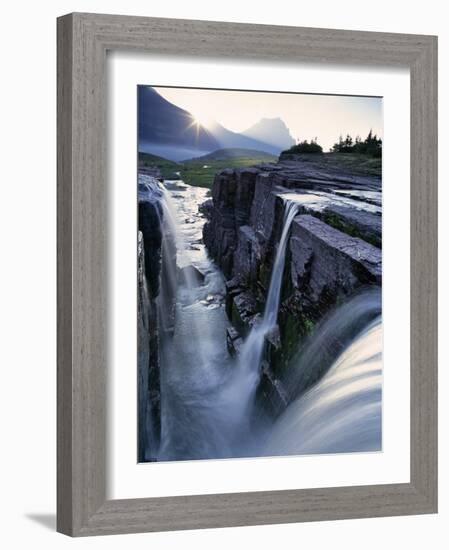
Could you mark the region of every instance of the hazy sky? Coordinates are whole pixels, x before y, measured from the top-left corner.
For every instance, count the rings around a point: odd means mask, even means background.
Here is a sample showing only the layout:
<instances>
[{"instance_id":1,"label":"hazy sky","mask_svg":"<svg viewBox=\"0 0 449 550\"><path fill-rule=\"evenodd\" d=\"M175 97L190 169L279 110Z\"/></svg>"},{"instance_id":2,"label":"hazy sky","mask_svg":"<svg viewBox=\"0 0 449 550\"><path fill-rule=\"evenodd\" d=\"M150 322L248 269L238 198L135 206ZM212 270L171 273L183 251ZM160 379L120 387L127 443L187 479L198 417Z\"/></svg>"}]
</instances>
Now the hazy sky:
<instances>
[{"instance_id":1,"label":"hazy sky","mask_svg":"<svg viewBox=\"0 0 449 550\"><path fill-rule=\"evenodd\" d=\"M291 93L255 92L155 87L159 94L174 104L190 112L200 122L206 126L214 119L230 130L237 132L244 131L262 118L282 118L294 139L309 140L316 137L326 152L337 140L340 134L344 136L348 133L354 137L358 134L364 139L371 128L379 136L383 138L382 99L369 97L312 95Z\"/></svg>"}]
</instances>

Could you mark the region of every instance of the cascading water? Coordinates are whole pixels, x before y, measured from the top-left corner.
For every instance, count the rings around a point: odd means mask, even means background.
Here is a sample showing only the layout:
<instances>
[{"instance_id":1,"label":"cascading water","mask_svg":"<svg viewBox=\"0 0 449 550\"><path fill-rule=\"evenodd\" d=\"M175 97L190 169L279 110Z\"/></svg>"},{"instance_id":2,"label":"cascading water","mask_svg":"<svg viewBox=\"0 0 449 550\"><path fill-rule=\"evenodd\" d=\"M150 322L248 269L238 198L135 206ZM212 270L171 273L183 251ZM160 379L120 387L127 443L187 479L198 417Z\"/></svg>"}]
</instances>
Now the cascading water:
<instances>
[{"instance_id":1,"label":"cascading water","mask_svg":"<svg viewBox=\"0 0 449 550\"><path fill-rule=\"evenodd\" d=\"M261 453L267 456L280 455L380 451L382 446L381 427L382 389L382 319L378 317L347 347L323 377L307 392L292 402L271 430Z\"/></svg>"},{"instance_id":2,"label":"cascading water","mask_svg":"<svg viewBox=\"0 0 449 550\"><path fill-rule=\"evenodd\" d=\"M380 356L367 352L369 346L379 346L380 321L373 321L375 314L359 316L359 312L366 311L363 301L352 301L338 309L334 321L326 321L296 359L289 377L284 382L289 388L290 405L277 421L258 428L257 434L250 422L252 408L256 406L254 396L259 382L261 361L266 337L276 327L289 231L299 206L292 201L285 201L283 225L274 263L263 317L253 328L243 345L239 358L235 360L228 355L225 335L229 324L224 307L225 286L223 276L208 256L202 242L203 217L198 213L197 205L206 199L206 190L185 185L182 181L172 181L158 187L162 215L161 220L164 239L162 254L161 292L157 298L160 314L164 321L160 336L161 382L161 442L157 460L179 460L325 452L351 449L347 437L348 430L357 435L350 438L360 450L379 448L380 426ZM304 394L301 374L308 373L306 364L320 373L321 379ZM332 333L341 347L335 346L342 354L340 358L316 351L325 349ZM370 323L374 323L361 336L359 331Z\"/></svg>"},{"instance_id":3,"label":"cascading water","mask_svg":"<svg viewBox=\"0 0 449 550\"><path fill-rule=\"evenodd\" d=\"M161 444L158 460L178 460L227 457L234 456L233 444L239 433L238 421L234 412L232 392L224 391L235 371L232 358L228 355L225 338L226 330L229 325L224 309L225 286L222 275L208 257L201 241L202 227L204 220L197 210L197 205L205 199L206 190L187 186L181 181L165 182L169 190L164 190L161 203L163 231L175 236L177 247L177 259L168 266L176 271L177 286L174 295L175 310L173 331L161 337ZM165 303L161 302L160 306L163 310L173 302Z\"/></svg>"},{"instance_id":4,"label":"cascading water","mask_svg":"<svg viewBox=\"0 0 449 550\"><path fill-rule=\"evenodd\" d=\"M239 360L239 374L236 381L240 388L235 390L239 392L241 406L249 422L249 411L260 377L260 368L263 350L266 336L276 327L281 291L281 286L285 263L286 246L291 225L298 211L298 203L286 200L285 205L282 234L278 245L270 281L267 299L262 320L253 327L242 348Z\"/></svg>"}]
</instances>

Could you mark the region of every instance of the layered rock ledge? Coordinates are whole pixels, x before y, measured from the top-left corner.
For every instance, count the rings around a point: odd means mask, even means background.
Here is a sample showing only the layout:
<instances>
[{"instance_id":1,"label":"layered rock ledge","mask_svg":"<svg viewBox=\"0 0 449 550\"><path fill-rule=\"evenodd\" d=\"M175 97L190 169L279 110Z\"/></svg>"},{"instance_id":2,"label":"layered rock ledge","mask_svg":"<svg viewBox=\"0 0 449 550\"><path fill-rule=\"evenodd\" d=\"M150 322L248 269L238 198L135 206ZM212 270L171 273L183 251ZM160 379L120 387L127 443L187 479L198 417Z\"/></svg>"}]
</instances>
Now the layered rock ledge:
<instances>
[{"instance_id":1,"label":"layered rock ledge","mask_svg":"<svg viewBox=\"0 0 449 550\"><path fill-rule=\"evenodd\" d=\"M278 163L260 165L253 168L226 169L216 175L212 190L212 198L200 207L208 219L203 231L204 242L211 256L223 271L227 281L226 310L234 328L228 334L228 347L232 353L238 353L242 340L263 312L277 246L282 229L285 206L289 200L297 204L298 212L292 224L287 249L277 330L267 336L265 360L259 393L265 396L275 412L282 409L283 393L279 381L291 357L332 307L344 302L363 288L382 285L382 253L381 180L377 177L326 164L321 158L281 156Z\"/></svg>"}]
</instances>

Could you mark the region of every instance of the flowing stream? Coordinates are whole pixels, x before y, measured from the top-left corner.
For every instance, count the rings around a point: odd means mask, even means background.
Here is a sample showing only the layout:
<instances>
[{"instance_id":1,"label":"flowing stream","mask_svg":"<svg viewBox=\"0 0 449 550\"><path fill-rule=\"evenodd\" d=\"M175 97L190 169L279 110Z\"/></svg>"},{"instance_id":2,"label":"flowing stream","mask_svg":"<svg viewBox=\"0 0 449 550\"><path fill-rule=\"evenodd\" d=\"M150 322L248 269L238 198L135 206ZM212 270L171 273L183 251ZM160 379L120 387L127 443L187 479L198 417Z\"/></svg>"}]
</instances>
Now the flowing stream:
<instances>
[{"instance_id":1,"label":"flowing stream","mask_svg":"<svg viewBox=\"0 0 449 550\"><path fill-rule=\"evenodd\" d=\"M266 335L276 327L285 257L291 223L297 213L297 205L292 201L286 202L282 233L278 245L264 314L260 322L255 325L244 343L238 360L230 357L226 344L226 329L230 326L224 308L225 284L221 273L209 258L202 242L202 230L205 220L197 208L206 198L207 190L186 185L181 181L166 181L162 192L163 256L160 294L158 298L161 323L161 444L157 459L163 461L342 451L351 450L372 450L380 448L381 364L380 319L363 318L365 331L357 334L346 329L346 339L337 336L343 332L334 323L338 341L344 342L338 357L321 357L326 364L322 369L323 377L310 389L298 397L296 389L301 382L293 378L288 380L290 405L279 419L256 431L251 423L251 414L255 406L255 394L260 377L260 367ZM323 330L318 330L315 344L321 349L328 334L325 322ZM304 360L312 364L316 353L298 357L299 364L291 370L301 372ZM356 317L356 306L348 307L342 316L349 321ZM349 442L345 440L350 432L358 434Z\"/></svg>"}]
</instances>

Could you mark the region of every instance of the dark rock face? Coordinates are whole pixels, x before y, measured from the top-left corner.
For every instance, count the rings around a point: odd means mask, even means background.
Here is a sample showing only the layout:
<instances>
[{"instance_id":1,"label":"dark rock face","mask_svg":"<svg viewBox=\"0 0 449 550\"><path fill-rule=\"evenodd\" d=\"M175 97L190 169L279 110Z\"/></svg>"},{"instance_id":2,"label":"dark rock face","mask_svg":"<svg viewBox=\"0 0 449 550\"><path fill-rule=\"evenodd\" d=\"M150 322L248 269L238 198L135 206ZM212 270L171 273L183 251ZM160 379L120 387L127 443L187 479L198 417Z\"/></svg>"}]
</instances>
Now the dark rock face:
<instances>
[{"instance_id":1,"label":"dark rock face","mask_svg":"<svg viewBox=\"0 0 449 550\"><path fill-rule=\"evenodd\" d=\"M250 215L256 180L259 170L250 168L237 171L231 170L225 170L216 176L212 191L212 206L208 205L202 209L210 217L204 227L203 234L204 241L211 255L220 266L227 278L231 278L234 260L234 254L237 244L237 236L238 228L248 222Z\"/></svg>"},{"instance_id":2,"label":"dark rock face","mask_svg":"<svg viewBox=\"0 0 449 550\"><path fill-rule=\"evenodd\" d=\"M380 287L382 276L381 229L381 181L374 177L345 172L313 161L281 157L279 164L266 164L250 169L227 169L216 175L210 200L201 209L209 219L204 228L204 241L210 254L221 268L227 280L226 312L234 327L228 334L228 348L232 354L237 353L243 338L263 313L277 247L281 235L286 201L291 200L298 204L298 213L293 222L287 247L276 333L267 337L264 367L258 394L268 396L274 410L279 410L285 400L279 380L290 359L323 317L336 305L343 303L365 287Z\"/></svg>"},{"instance_id":3,"label":"dark rock face","mask_svg":"<svg viewBox=\"0 0 449 550\"><path fill-rule=\"evenodd\" d=\"M353 236L357 236L377 247L381 248L382 244L382 221L381 216L366 211L354 210L348 206L340 205L334 205L324 209L320 217L327 223L343 232Z\"/></svg>"},{"instance_id":4,"label":"dark rock face","mask_svg":"<svg viewBox=\"0 0 449 550\"><path fill-rule=\"evenodd\" d=\"M140 230L138 236L138 375L139 431L139 442L138 457L139 461L147 461L153 459L160 442L161 420L160 397L160 383L158 329L158 314L155 299L150 294L148 288L145 265L144 240Z\"/></svg>"},{"instance_id":5,"label":"dark rock face","mask_svg":"<svg viewBox=\"0 0 449 550\"><path fill-rule=\"evenodd\" d=\"M167 292L160 282L161 269L165 260L162 253L162 230L161 223L163 214L160 202L162 197L158 183L155 179L147 175L144 183L139 184L138 220L139 225L138 240L138 362L139 394L138 398L139 408L139 461L149 461L154 460L160 444L161 426L159 336L161 323L159 316L157 301L158 296Z\"/></svg>"},{"instance_id":6,"label":"dark rock face","mask_svg":"<svg viewBox=\"0 0 449 550\"><path fill-rule=\"evenodd\" d=\"M243 341L238 331L234 327L229 327L226 334L227 348L230 355L234 357L239 354Z\"/></svg>"},{"instance_id":7,"label":"dark rock face","mask_svg":"<svg viewBox=\"0 0 449 550\"><path fill-rule=\"evenodd\" d=\"M362 240L344 234L316 218L309 215L299 215L293 222L290 241L291 261L291 279L294 287L298 289L305 289L311 299L318 300L322 293L326 290L337 297L339 292L347 294L351 293L355 286L363 284L380 284L381 278L381 250Z\"/></svg>"},{"instance_id":8,"label":"dark rock face","mask_svg":"<svg viewBox=\"0 0 449 550\"><path fill-rule=\"evenodd\" d=\"M155 298L159 294L160 286L161 253L162 249L162 238L161 223L162 211L157 200L151 200L139 197L138 212L138 226L143 238L143 251L145 267L145 274L149 295Z\"/></svg>"}]
</instances>

